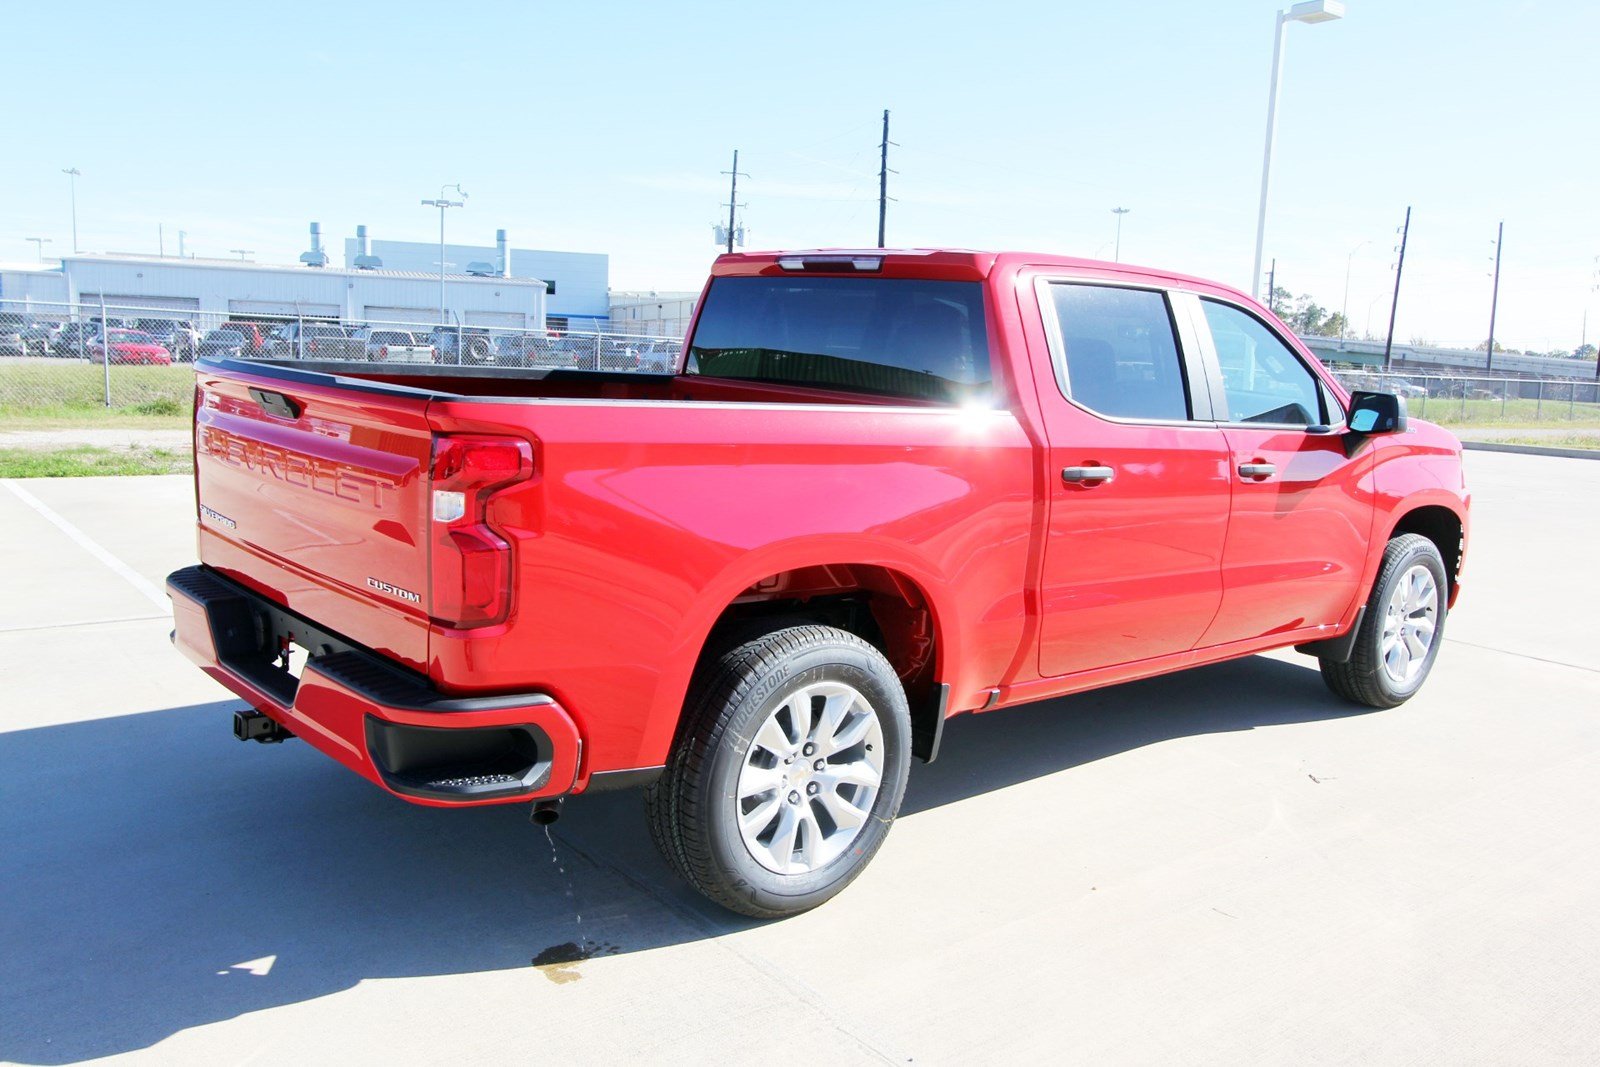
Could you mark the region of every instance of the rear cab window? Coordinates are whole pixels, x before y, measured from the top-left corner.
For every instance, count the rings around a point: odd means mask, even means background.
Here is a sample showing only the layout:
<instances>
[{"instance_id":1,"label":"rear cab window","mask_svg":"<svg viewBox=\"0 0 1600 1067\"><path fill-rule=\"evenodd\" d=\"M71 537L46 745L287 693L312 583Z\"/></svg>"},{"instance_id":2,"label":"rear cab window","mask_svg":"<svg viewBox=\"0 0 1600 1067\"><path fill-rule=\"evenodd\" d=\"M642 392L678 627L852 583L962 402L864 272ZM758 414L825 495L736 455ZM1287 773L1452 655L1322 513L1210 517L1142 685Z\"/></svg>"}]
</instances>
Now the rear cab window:
<instances>
[{"instance_id":1,"label":"rear cab window","mask_svg":"<svg viewBox=\"0 0 1600 1067\"><path fill-rule=\"evenodd\" d=\"M981 282L868 277L736 277L718 277L711 283L689 347L685 373L949 403L987 402L992 386L990 353Z\"/></svg>"},{"instance_id":2,"label":"rear cab window","mask_svg":"<svg viewBox=\"0 0 1600 1067\"><path fill-rule=\"evenodd\" d=\"M1163 291L1095 283L1047 280L1041 287L1041 302L1051 334L1052 359L1059 388L1068 399L1100 416L1137 421L1187 421L1195 417L1189 381L1179 350L1173 316Z\"/></svg>"}]
</instances>

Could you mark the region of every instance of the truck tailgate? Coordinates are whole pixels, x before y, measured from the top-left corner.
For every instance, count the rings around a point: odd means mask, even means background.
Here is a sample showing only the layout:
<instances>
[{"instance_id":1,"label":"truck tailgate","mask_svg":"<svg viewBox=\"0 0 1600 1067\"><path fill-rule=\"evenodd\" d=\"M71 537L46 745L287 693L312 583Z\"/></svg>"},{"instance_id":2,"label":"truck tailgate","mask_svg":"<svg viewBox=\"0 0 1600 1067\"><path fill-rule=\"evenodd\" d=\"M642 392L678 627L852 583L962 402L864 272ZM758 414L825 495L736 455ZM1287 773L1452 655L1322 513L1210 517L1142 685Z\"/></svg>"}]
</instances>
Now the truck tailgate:
<instances>
[{"instance_id":1,"label":"truck tailgate","mask_svg":"<svg viewBox=\"0 0 1600 1067\"><path fill-rule=\"evenodd\" d=\"M425 415L429 394L397 387L365 389L201 366L197 379L195 446L201 561L338 635L422 670L428 654L428 478L432 439Z\"/></svg>"}]
</instances>

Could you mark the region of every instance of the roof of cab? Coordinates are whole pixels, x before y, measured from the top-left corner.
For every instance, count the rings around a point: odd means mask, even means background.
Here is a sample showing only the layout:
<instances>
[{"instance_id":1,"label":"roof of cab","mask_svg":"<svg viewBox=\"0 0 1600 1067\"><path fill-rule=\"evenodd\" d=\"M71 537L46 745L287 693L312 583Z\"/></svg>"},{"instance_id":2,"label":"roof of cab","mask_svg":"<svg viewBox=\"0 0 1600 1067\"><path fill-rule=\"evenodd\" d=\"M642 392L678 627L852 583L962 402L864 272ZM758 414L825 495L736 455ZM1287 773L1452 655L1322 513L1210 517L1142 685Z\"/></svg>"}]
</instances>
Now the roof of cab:
<instances>
[{"instance_id":1,"label":"roof of cab","mask_svg":"<svg viewBox=\"0 0 1600 1067\"><path fill-rule=\"evenodd\" d=\"M717 256L711 271L712 276L779 276L799 272L782 266L779 261L812 260L815 264L804 273L856 275L881 273L891 277L976 281L986 280L994 271L1033 267L1052 268L1104 278L1118 277L1224 292L1248 300L1245 294L1219 282L1154 268L1055 254L1016 251L998 252L963 249L830 248L733 253ZM853 260L882 260L880 269L855 267Z\"/></svg>"}]
</instances>

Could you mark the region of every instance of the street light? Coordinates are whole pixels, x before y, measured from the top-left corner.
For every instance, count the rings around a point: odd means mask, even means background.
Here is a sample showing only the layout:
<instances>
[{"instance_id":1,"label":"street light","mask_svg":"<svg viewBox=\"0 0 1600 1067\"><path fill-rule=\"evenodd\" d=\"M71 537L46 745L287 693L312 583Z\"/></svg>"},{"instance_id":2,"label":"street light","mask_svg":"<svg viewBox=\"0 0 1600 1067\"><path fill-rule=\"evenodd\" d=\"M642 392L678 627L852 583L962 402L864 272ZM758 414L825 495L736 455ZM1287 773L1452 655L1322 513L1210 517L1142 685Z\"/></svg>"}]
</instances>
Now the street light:
<instances>
[{"instance_id":1,"label":"street light","mask_svg":"<svg viewBox=\"0 0 1600 1067\"><path fill-rule=\"evenodd\" d=\"M1348 303L1351 269L1354 254L1362 248L1371 243L1371 240L1365 240L1353 248L1347 256L1347 268L1344 291L1344 295L1341 313L1341 325L1340 342L1344 341L1347 332L1348 322Z\"/></svg>"},{"instance_id":2,"label":"street light","mask_svg":"<svg viewBox=\"0 0 1600 1067\"><path fill-rule=\"evenodd\" d=\"M75 182L77 177L81 175L81 171L75 167L70 168L63 168L62 173L69 175L71 198L73 247L74 254L79 253L78 235L76 215Z\"/></svg>"},{"instance_id":3,"label":"street light","mask_svg":"<svg viewBox=\"0 0 1600 1067\"><path fill-rule=\"evenodd\" d=\"M1124 207L1116 207L1111 210L1117 217L1116 240L1114 261L1120 262L1120 234L1122 226L1122 217L1132 210Z\"/></svg>"},{"instance_id":4,"label":"street light","mask_svg":"<svg viewBox=\"0 0 1600 1067\"><path fill-rule=\"evenodd\" d=\"M441 186L440 198L436 199L425 199L421 201L422 206L438 207L440 214L440 258L439 265L440 287L440 299L439 312L441 325L447 325L445 286L445 209L463 207L468 195L458 183ZM445 199L445 191L453 187L462 199L457 201Z\"/></svg>"},{"instance_id":5,"label":"street light","mask_svg":"<svg viewBox=\"0 0 1600 1067\"><path fill-rule=\"evenodd\" d=\"M38 261L42 264L44 261L42 250L43 243L53 243L52 239L36 237L29 237L24 240L35 243L38 254Z\"/></svg>"},{"instance_id":6,"label":"street light","mask_svg":"<svg viewBox=\"0 0 1600 1067\"><path fill-rule=\"evenodd\" d=\"M1305 0L1277 13L1275 25L1273 58L1269 96L1260 199L1252 279L1252 295L1259 299L1259 294L1272 153L1275 135L1277 102L1286 24L1290 22L1313 24L1340 19L1344 14L1344 5L1338 0Z\"/></svg>"}]
</instances>

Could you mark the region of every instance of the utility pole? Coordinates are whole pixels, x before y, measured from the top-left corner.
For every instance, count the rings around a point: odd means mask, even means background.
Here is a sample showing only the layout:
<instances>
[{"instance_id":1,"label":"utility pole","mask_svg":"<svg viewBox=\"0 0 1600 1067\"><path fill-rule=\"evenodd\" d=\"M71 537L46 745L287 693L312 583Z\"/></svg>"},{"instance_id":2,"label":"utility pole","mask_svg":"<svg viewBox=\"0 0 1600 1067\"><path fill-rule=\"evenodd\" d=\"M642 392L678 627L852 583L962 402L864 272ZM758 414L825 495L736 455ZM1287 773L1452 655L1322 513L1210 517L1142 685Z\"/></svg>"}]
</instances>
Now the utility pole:
<instances>
[{"instance_id":1,"label":"utility pole","mask_svg":"<svg viewBox=\"0 0 1600 1067\"><path fill-rule=\"evenodd\" d=\"M1409 230L1409 224L1412 207L1408 205L1401 233L1402 240L1398 250L1399 257L1396 264L1394 293L1391 303L1391 314L1384 354L1384 371L1390 371L1392 363L1392 351L1397 311L1397 307Z\"/></svg>"},{"instance_id":2,"label":"utility pole","mask_svg":"<svg viewBox=\"0 0 1600 1067\"><path fill-rule=\"evenodd\" d=\"M1596 256L1595 259L1597 266L1593 274L1595 281L1590 290L1592 293L1600 290L1600 256ZM1600 353L1597 353L1595 371L1595 379L1600 382ZM1584 328L1584 343L1587 344L1586 337L1586 317L1585 315Z\"/></svg>"},{"instance_id":3,"label":"utility pole","mask_svg":"<svg viewBox=\"0 0 1600 1067\"><path fill-rule=\"evenodd\" d=\"M1486 349L1486 373L1492 372L1494 343L1494 336L1497 312L1498 288L1501 260L1501 248L1503 240L1503 220L1498 224L1497 237L1495 241L1495 266L1494 270L1489 333Z\"/></svg>"},{"instance_id":4,"label":"utility pole","mask_svg":"<svg viewBox=\"0 0 1600 1067\"><path fill-rule=\"evenodd\" d=\"M1276 315L1275 300L1276 286L1275 282L1276 264L1275 256L1271 261L1268 277L1268 301L1267 299L1268 310Z\"/></svg>"},{"instance_id":5,"label":"utility pole","mask_svg":"<svg viewBox=\"0 0 1600 1067\"><path fill-rule=\"evenodd\" d=\"M25 240L36 244L36 249L39 263L43 264L44 258L42 248L43 244L48 243L53 243L52 239L48 238L34 237L25 238Z\"/></svg>"},{"instance_id":6,"label":"utility pole","mask_svg":"<svg viewBox=\"0 0 1600 1067\"><path fill-rule=\"evenodd\" d=\"M736 209L745 205L740 205L737 201L737 179L740 175L738 164L738 150L734 149L732 170L728 172L722 172L731 176L730 199L727 205L729 212L726 236L726 251L732 253L737 235L742 246L742 236L737 234L736 223ZM747 178L751 176L744 174Z\"/></svg>"},{"instance_id":7,"label":"utility pole","mask_svg":"<svg viewBox=\"0 0 1600 1067\"><path fill-rule=\"evenodd\" d=\"M1122 225L1122 217L1132 210L1120 206L1112 209L1113 213L1117 216L1116 223L1116 237L1114 257L1114 262L1120 262L1120 236Z\"/></svg>"},{"instance_id":8,"label":"utility pole","mask_svg":"<svg viewBox=\"0 0 1600 1067\"><path fill-rule=\"evenodd\" d=\"M877 245L880 249L886 246L885 234L886 226L887 176L890 171L887 165L887 150L891 143L889 139L889 109L884 109L883 114L883 130L880 148L880 186Z\"/></svg>"}]
</instances>

